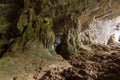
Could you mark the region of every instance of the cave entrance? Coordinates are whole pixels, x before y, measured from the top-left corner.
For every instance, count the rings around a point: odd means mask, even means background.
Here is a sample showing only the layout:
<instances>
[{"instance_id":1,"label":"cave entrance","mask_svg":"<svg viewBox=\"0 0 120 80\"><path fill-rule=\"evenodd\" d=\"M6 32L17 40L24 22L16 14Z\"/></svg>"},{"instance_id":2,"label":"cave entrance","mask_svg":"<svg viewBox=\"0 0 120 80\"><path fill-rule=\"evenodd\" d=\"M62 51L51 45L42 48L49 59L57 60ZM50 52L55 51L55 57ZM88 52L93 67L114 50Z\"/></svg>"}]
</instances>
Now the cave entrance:
<instances>
[{"instance_id":1,"label":"cave entrance","mask_svg":"<svg viewBox=\"0 0 120 80\"><path fill-rule=\"evenodd\" d=\"M56 34L54 43L55 51L58 53L62 52L61 51L62 38L62 33L57 33L59 34Z\"/></svg>"},{"instance_id":2,"label":"cave entrance","mask_svg":"<svg viewBox=\"0 0 120 80\"><path fill-rule=\"evenodd\" d=\"M116 44L120 43L120 23L118 23L115 27L114 25L113 32L110 36L108 42L108 44L115 43L115 44L118 43Z\"/></svg>"},{"instance_id":3,"label":"cave entrance","mask_svg":"<svg viewBox=\"0 0 120 80\"><path fill-rule=\"evenodd\" d=\"M120 30L116 30L118 31L114 31L114 38L115 42L119 42L120 44Z\"/></svg>"},{"instance_id":4,"label":"cave entrance","mask_svg":"<svg viewBox=\"0 0 120 80\"><path fill-rule=\"evenodd\" d=\"M114 33L113 31L114 35L114 41L120 43L120 22L118 22L116 26L114 28Z\"/></svg>"}]
</instances>

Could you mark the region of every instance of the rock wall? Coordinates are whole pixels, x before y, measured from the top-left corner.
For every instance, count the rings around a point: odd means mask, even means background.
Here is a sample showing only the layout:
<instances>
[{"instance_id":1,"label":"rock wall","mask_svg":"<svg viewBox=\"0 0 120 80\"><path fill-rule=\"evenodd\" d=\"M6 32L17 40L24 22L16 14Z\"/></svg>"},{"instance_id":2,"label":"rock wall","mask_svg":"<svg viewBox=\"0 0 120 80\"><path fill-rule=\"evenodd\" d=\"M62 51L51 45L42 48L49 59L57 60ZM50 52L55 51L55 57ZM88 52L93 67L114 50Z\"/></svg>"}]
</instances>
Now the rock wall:
<instances>
[{"instance_id":1,"label":"rock wall","mask_svg":"<svg viewBox=\"0 0 120 80\"><path fill-rule=\"evenodd\" d=\"M0 35L0 40L1 44L0 45L2 53L1 51L0 53L1 55L8 51L8 52L11 51L12 47L11 45L14 43L18 44L21 49L27 45L27 46L31 46L30 44L36 41L36 40L41 43L39 44L33 44L36 45L42 45L47 49L53 49L54 51L54 46L55 36L56 38L58 33L62 34L61 41L59 48L60 48L60 52L59 53L64 55L67 54L72 53L76 53L82 45L87 45L95 43L107 44L107 42L111 34L116 33L112 27L116 26L119 22L115 23L117 20L115 18L119 16L120 10L119 5L120 1L118 0L105 0L107 1L101 0L53 0L42 0L44 1L38 0L22 0L18 1L14 0L9 1L7 0L1 0L0 9L1 10L0 14L0 18L2 23L0 23L0 30L1 28ZM3 27L7 24L12 26L5 27ZM9 46L7 47L3 47L7 45ZM118 31L117 33L116 37L117 35L118 37ZM8 3L11 2L10 4ZM16 50L17 51L18 47Z\"/></svg>"}]
</instances>

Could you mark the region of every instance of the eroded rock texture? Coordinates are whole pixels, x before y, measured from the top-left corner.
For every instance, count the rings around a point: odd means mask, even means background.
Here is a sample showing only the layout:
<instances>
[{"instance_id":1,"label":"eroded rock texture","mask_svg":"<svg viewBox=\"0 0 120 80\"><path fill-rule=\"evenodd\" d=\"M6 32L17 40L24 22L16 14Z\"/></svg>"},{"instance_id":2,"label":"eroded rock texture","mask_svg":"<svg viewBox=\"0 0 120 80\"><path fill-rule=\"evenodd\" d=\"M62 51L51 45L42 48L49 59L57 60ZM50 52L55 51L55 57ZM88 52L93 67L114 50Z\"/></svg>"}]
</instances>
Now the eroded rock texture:
<instances>
[{"instance_id":1,"label":"eroded rock texture","mask_svg":"<svg viewBox=\"0 0 120 80\"><path fill-rule=\"evenodd\" d=\"M96 43L105 44L107 44L110 37L113 33L115 33L120 34L116 32L118 31L119 33L119 29L117 29L119 22L116 17L119 16L119 1L108 0L106 1L100 0L102 1L96 0L92 1L88 0L83 1L77 0L71 0L55 1L49 0L51 1L43 0L45 1L38 0L34 0L36 1L30 0L18 1L14 0L9 1L5 0L7 1L1 1L1 36L1 50L0 54L2 55L9 47L14 42L22 46L25 46L29 41L31 42L35 40L36 40L40 41L42 45L46 48L49 48L54 49L54 45L55 37L59 34L63 37L59 38L61 39L59 48L59 53L63 54L76 52L80 45L88 45ZM6 46L8 47L4 47L4 45ZM11 4L8 3L12 2L11 3ZM18 42L21 41L21 43ZM62 49L67 49L65 50Z\"/></svg>"},{"instance_id":2,"label":"eroded rock texture","mask_svg":"<svg viewBox=\"0 0 120 80\"><path fill-rule=\"evenodd\" d=\"M118 53L119 53L120 29L120 1L118 0L18 0L0 0L0 58L1 56L0 65L1 73L8 74L3 70L6 69L14 75L13 80L19 80L19 77L17 77L13 74L18 74L18 72L24 74L23 72L28 73L29 79L22 74L21 80L27 79L30 80L38 79L35 77L39 77L40 80L57 80L55 79L68 80L72 79L79 80L95 80L93 79L99 80L110 79L109 77L115 78L115 80L119 79L119 73L118 71L120 66L118 62L120 57ZM59 69L63 71L57 71L57 79L55 74L55 76L51 76L52 72L48 70L49 66L47 70L43 69L41 73L43 75L39 75L39 71L37 76L36 74L36 69L40 69L45 66L55 62L63 62L63 64L68 64L74 68L71 68L63 69ZM115 59L112 60L112 57L114 57L111 52L115 52ZM116 72L115 76L111 76L112 72L114 73ZM68 60L68 62L64 62L63 58ZM107 58L107 62L105 61L104 56ZM18 71L14 70L19 67ZM92 65L96 65L93 68ZM104 65L108 63L107 66ZM110 65L113 67L108 67ZM0 79L1 77L3 75L0 75ZM58 67L60 66L54 65ZM9 77L12 75L8 75ZM44 73L42 72L47 71ZM54 69L53 72L54 74Z\"/></svg>"}]
</instances>

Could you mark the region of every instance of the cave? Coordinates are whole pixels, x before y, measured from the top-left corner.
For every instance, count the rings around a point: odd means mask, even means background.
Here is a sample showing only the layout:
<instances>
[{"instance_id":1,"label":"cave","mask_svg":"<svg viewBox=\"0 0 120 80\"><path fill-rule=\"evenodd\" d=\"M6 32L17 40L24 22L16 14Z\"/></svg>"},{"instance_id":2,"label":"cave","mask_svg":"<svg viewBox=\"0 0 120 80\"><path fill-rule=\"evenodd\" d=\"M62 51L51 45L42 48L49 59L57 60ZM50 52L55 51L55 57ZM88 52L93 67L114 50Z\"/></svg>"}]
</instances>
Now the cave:
<instances>
[{"instance_id":1,"label":"cave","mask_svg":"<svg viewBox=\"0 0 120 80\"><path fill-rule=\"evenodd\" d=\"M0 0L0 80L120 80L120 0Z\"/></svg>"}]
</instances>

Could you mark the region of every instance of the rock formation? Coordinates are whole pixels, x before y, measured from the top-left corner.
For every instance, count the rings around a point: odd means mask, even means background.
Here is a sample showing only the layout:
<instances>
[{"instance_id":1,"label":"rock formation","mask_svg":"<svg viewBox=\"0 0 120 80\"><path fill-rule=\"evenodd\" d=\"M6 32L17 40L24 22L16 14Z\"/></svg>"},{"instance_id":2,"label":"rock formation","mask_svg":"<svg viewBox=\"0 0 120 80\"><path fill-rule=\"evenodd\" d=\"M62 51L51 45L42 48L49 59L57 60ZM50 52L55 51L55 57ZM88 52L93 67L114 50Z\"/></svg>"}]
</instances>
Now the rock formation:
<instances>
[{"instance_id":1,"label":"rock formation","mask_svg":"<svg viewBox=\"0 0 120 80\"><path fill-rule=\"evenodd\" d=\"M58 80L109 80L111 79L116 80L120 80L120 66L119 62L120 54L119 56L120 50L120 10L120 0L0 0L0 80ZM6 76L3 75L6 74Z\"/></svg>"}]
</instances>

